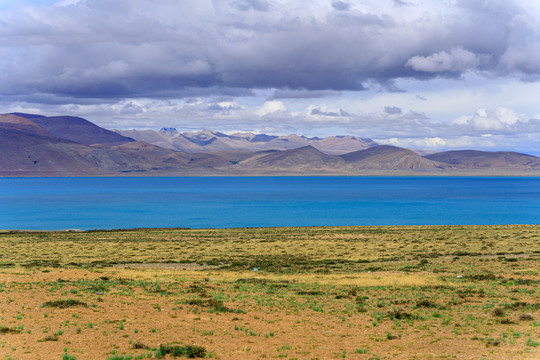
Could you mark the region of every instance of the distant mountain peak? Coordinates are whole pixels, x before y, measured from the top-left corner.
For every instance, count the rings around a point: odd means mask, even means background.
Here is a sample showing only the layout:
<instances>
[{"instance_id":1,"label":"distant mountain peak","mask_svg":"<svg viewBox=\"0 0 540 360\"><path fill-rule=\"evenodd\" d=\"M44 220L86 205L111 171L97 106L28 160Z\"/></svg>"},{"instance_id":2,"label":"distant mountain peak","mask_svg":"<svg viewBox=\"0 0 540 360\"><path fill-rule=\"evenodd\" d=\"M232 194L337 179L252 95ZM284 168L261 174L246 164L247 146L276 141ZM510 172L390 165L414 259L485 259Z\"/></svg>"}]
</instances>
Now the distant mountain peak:
<instances>
[{"instance_id":1,"label":"distant mountain peak","mask_svg":"<svg viewBox=\"0 0 540 360\"><path fill-rule=\"evenodd\" d=\"M159 131L147 130L142 131L132 130L116 130L119 134L167 148L189 152L203 152L226 151L232 150L239 151L288 150L310 145L326 153L338 155L358 150L366 149L378 145L372 140L347 135L339 136L330 136L325 138L301 136L294 134L277 136L279 135L258 134L250 132L239 132L229 135L216 131L207 130L193 131L181 133L174 128L166 127Z\"/></svg>"},{"instance_id":2,"label":"distant mountain peak","mask_svg":"<svg viewBox=\"0 0 540 360\"><path fill-rule=\"evenodd\" d=\"M175 137L173 136L177 136L180 134L177 130L176 128L172 127L162 127L159 132L168 136Z\"/></svg>"}]
</instances>

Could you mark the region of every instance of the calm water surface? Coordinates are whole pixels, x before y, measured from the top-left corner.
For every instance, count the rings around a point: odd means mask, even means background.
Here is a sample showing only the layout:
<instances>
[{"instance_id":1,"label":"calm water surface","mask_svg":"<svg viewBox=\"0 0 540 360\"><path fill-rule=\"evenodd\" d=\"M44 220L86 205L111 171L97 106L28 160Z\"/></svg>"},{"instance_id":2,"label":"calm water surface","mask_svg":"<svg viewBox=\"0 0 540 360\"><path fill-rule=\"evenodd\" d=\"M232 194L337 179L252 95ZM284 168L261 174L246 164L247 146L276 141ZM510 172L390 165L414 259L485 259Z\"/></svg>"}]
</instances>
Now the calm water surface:
<instances>
[{"instance_id":1,"label":"calm water surface","mask_svg":"<svg viewBox=\"0 0 540 360\"><path fill-rule=\"evenodd\" d=\"M72 228L83 229L100 229L154 227L181 227L202 228L334 225L427 225L450 224L540 224L540 177L220 177L204 177L168 178L142 177L138 178L0 178L0 229L36 229L51 230Z\"/></svg>"}]
</instances>

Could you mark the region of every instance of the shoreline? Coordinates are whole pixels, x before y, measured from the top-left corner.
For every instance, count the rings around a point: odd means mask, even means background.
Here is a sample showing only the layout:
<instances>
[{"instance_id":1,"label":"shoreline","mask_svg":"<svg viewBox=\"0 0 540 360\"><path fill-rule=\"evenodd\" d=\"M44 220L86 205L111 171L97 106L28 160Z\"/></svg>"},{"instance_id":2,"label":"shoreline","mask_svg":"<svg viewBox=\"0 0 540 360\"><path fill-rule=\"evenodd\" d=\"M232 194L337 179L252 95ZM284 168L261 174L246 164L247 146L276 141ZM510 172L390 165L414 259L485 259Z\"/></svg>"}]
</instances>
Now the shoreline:
<instances>
[{"instance_id":1,"label":"shoreline","mask_svg":"<svg viewBox=\"0 0 540 360\"><path fill-rule=\"evenodd\" d=\"M540 177L540 171L515 171L517 172L495 170L491 171L483 170L475 171L471 170L463 171L435 172L406 171L396 170L383 170L379 171L373 170L374 171L354 172L305 172L283 171L267 172L269 171L239 173L233 172L207 171L192 171L184 173L172 172L116 172L112 173L80 172L50 172L0 171L0 178L86 178L90 177L101 178L113 177L117 178L148 177L176 177L180 178L185 177L213 177L217 178L222 177Z\"/></svg>"},{"instance_id":2,"label":"shoreline","mask_svg":"<svg viewBox=\"0 0 540 360\"><path fill-rule=\"evenodd\" d=\"M81 233L89 234L98 232L109 233L134 232L155 231L190 231L194 232L215 231L246 231L269 230L343 230L358 230L374 228L379 229L420 229L424 228L433 229L439 228L444 229L471 228L488 228L511 227L540 227L540 223L536 224L530 223L514 223L512 224L443 224L431 225L427 224L423 225L364 225L320 226L315 225L309 226L270 226L266 227L262 226L250 227L227 227L223 228L209 227L200 228L178 227L152 227L130 228L98 229L87 229L89 230L77 229L39 230L31 229L0 229L0 234L13 234L66 233Z\"/></svg>"}]
</instances>

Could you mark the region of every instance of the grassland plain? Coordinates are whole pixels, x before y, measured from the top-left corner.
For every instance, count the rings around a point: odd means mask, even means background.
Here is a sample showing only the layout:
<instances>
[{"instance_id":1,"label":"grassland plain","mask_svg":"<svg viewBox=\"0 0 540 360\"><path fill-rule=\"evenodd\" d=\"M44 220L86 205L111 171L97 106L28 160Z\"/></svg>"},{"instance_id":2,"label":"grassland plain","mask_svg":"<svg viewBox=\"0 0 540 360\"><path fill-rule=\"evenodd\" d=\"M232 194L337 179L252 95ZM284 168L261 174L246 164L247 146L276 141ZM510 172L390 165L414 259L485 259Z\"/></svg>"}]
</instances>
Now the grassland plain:
<instances>
[{"instance_id":1,"label":"grassland plain","mask_svg":"<svg viewBox=\"0 0 540 360\"><path fill-rule=\"evenodd\" d=\"M333 359L540 359L540 226L511 226L328 227L233 229L150 229L78 232L0 232L0 359L129 359L189 357L207 357L219 359Z\"/></svg>"}]
</instances>

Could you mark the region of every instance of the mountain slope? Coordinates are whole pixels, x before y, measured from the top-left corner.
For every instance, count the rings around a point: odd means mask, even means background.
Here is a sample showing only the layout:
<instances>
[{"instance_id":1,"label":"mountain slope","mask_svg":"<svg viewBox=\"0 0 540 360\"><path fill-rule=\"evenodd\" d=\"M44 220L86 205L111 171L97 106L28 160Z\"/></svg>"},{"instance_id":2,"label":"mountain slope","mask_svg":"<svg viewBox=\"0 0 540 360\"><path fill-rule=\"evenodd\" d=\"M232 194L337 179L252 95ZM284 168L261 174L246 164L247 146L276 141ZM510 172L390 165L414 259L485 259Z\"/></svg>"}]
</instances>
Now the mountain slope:
<instances>
[{"instance_id":1,"label":"mountain slope","mask_svg":"<svg viewBox=\"0 0 540 360\"><path fill-rule=\"evenodd\" d=\"M452 167L448 164L441 164L425 158L410 150L402 148L386 145L379 145L371 148L350 153L341 156L349 166L355 169L386 170L440 170Z\"/></svg>"},{"instance_id":2,"label":"mountain slope","mask_svg":"<svg viewBox=\"0 0 540 360\"><path fill-rule=\"evenodd\" d=\"M49 135L46 131L30 120L13 114L0 114L0 127L6 129L10 129L23 132L37 134L45 136Z\"/></svg>"},{"instance_id":3,"label":"mountain slope","mask_svg":"<svg viewBox=\"0 0 540 360\"><path fill-rule=\"evenodd\" d=\"M50 117L38 116L31 114L24 114L18 113L20 117L23 117L30 120L39 126L53 136L62 139L70 140L84 145L103 144L114 145L134 141L133 139L125 137L117 133L100 127L83 118L68 116L60 116Z\"/></svg>"},{"instance_id":4,"label":"mountain slope","mask_svg":"<svg viewBox=\"0 0 540 360\"><path fill-rule=\"evenodd\" d=\"M272 151L260 153L239 163L239 167L244 168L259 168L282 170L313 170L338 169L344 165L344 161L338 156L325 154L312 146L306 146L301 148L279 151Z\"/></svg>"},{"instance_id":5,"label":"mountain slope","mask_svg":"<svg viewBox=\"0 0 540 360\"><path fill-rule=\"evenodd\" d=\"M0 171L34 172L59 171L99 171L97 167L80 154L86 147L68 140L59 139L52 136L33 122L24 118L12 115L0 115Z\"/></svg>"},{"instance_id":6,"label":"mountain slope","mask_svg":"<svg viewBox=\"0 0 540 360\"><path fill-rule=\"evenodd\" d=\"M119 145L110 143L103 145L94 145L90 146L50 135L47 131L33 122L45 119L41 117L32 117L32 120L13 115L0 115L0 173L5 174L32 174L39 175L55 173L73 174L88 173L96 174L103 173L152 171L157 172L173 172L197 169L210 169L229 166L231 162L219 156L210 154L189 154L162 148L147 143L130 140ZM106 133L101 139L118 139L110 136ZM96 132L92 132L89 137L96 139Z\"/></svg>"},{"instance_id":7,"label":"mountain slope","mask_svg":"<svg viewBox=\"0 0 540 360\"><path fill-rule=\"evenodd\" d=\"M450 151L437 153L425 156L426 159L432 160L457 166L461 168L484 169L518 169L522 170L533 169L540 169L540 158L534 156L513 152L488 152L472 150L463 150L459 151Z\"/></svg>"},{"instance_id":8,"label":"mountain slope","mask_svg":"<svg viewBox=\"0 0 540 360\"><path fill-rule=\"evenodd\" d=\"M323 139L312 140L311 143L313 146L326 153L338 155L366 149L379 145L371 139L364 139L353 136L330 136Z\"/></svg>"}]
</instances>

